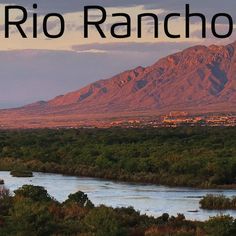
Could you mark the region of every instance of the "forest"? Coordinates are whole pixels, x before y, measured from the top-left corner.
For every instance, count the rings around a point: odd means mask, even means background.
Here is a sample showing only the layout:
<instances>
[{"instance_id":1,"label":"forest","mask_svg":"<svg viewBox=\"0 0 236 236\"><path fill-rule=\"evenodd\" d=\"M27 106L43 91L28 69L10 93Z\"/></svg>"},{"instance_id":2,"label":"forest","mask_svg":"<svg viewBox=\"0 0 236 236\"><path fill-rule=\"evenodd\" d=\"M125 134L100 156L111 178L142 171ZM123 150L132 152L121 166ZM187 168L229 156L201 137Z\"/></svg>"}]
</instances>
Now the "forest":
<instances>
[{"instance_id":1,"label":"forest","mask_svg":"<svg viewBox=\"0 0 236 236\"><path fill-rule=\"evenodd\" d=\"M62 203L58 202L50 196L44 188L39 186L24 185L12 194L6 189L0 189L0 235L3 236L48 236L53 235L57 236L68 235L93 236L162 236L170 235L177 236L231 236L236 235L236 220L229 216L219 216L211 218L205 222L195 222L187 221L184 216L180 214L175 217L171 217L167 213L158 218L150 217L143 215L131 208L117 208L115 209L101 205L102 206L95 207L86 194L82 192L77 192L73 194L69 195L68 199Z\"/></svg>"},{"instance_id":2,"label":"forest","mask_svg":"<svg viewBox=\"0 0 236 236\"><path fill-rule=\"evenodd\" d=\"M221 187L224 188L235 188L236 184L236 127L183 127L179 128L166 128L124 129L120 128L102 129L33 130L0 131L0 170L7 170L11 171L24 170L66 174L66 175L85 176L103 178L116 180L159 184L171 186L185 186L207 188Z\"/></svg>"}]
</instances>

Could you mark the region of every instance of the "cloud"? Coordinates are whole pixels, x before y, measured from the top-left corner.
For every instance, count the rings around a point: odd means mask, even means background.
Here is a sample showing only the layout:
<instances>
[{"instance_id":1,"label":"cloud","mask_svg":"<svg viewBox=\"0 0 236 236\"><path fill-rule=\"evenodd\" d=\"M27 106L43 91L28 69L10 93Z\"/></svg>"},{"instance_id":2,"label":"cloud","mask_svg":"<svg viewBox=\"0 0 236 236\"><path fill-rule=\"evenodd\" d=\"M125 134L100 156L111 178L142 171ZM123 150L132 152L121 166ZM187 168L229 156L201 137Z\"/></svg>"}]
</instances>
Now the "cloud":
<instances>
[{"instance_id":1,"label":"cloud","mask_svg":"<svg viewBox=\"0 0 236 236\"><path fill-rule=\"evenodd\" d=\"M85 5L98 5L106 7L127 7L140 5L144 5L146 9L151 9L162 8L171 11L183 11L185 4L189 3L194 11L205 12L209 14L214 14L220 11L225 12L230 12L235 15L236 4L236 0L225 0L223 3L222 1L208 0L201 1L191 0L185 1L187 0L159 0L161 1L153 0L149 0L147 3L147 0L135 0L131 1L123 0L79 0L81 1L75 0L69 0L69 2L64 0L57 0L51 1L45 0L38 1L38 10L44 12L52 11L69 12L82 11ZM13 3L25 6L32 10L32 6L36 1L34 0L0 0L0 3L9 4Z\"/></svg>"},{"instance_id":2,"label":"cloud","mask_svg":"<svg viewBox=\"0 0 236 236\"><path fill-rule=\"evenodd\" d=\"M160 43L113 43L99 44L99 43L80 45L76 45L72 46L72 50L78 52L100 52L113 54L136 53L149 55L147 54L155 54L157 59L166 55L180 51L186 48L194 45L194 43L188 42L190 43L183 42L185 43L174 43L162 42Z\"/></svg>"},{"instance_id":3,"label":"cloud","mask_svg":"<svg viewBox=\"0 0 236 236\"><path fill-rule=\"evenodd\" d=\"M50 12L55 11L67 13L65 12L71 12L82 11L84 8L84 6L91 5L98 5L106 7L126 7L140 5L146 4L148 3L144 0L136 0L131 2L126 0L106 0L108 1L100 0L70 0L69 2L64 0L56 0L52 1L44 0L40 0L38 3L38 8L39 12L43 13L44 12ZM28 8L28 9L32 9L32 5L37 1L34 0L0 0L0 3L5 4L15 4L24 6ZM151 2L156 2L153 0L151 0Z\"/></svg>"},{"instance_id":4,"label":"cloud","mask_svg":"<svg viewBox=\"0 0 236 236\"><path fill-rule=\"evenodd\" d=\"M185 25L184 14L184 7L186 2L182 0L175 1L173 0L165 0L157 1L151 0L147 2L143 0L125 1L120 0L114 1L110 0L104 1L82 0L84 1L70 0L70 3L60 0L50 1L42 0L38 2L38 9L37 11L46 13L51 12L62 12L67 26L64 34L59 40L45 40L45 36L42 32L42 25L43 15L39 16L38 21L38 31L39 35L38 39L32 39L32 12L29 13L29 18L23 27L26 31L28 37L27 41L20 39L17 29L13 26L11 28L12 37L5 41L3 37L0 37L0 50L17 49L40 49L69 50L72 45L93 43L134 42L147 42L151 43L160 42L173 42L164 34L163 19L169 12L182 12L181 16L176 19L172 18L170 22L170 31L181 35L180 39L174 41L181 42L203 43L206 41L199 36L199 34L192 34L190 40L185 38L184 23ZM84 40L83 33L84 26L83 21L83 6L91 4L95 4L107 7L107 12L108 16L107 20L102 26L102 28L107 37L106 39L102 39L94 27L89 27L89 38ZM110 35L110 31L111 25L124 19L116 17L111 17L111 13L124 12L130 14L132 21L132 32L131 37L123 40L116 39ZM211 12L220 12L223 8L233 12L232 6L236 4L230 0L223 2L225 4L213 3L213 0L206 0L204 4L191 0L190 3L192 12L207 12L206 16L211 20ZM137 15L145 12L157 14L159 18L159 28L158 26L159 36L157 40L154 36L153 19L149 17L143 18L142 31L142 39L137 39ZM191 32L198 31L201 26L201 20L197 17L191 18ZM32 10L32 4L36 1L26 0L17 0L17 4L25 6ZM53 32L58 32L58 25L56 21L50 21L48 24L48 29ZM92 18L100 16L98 11L91 11L90 14ZM16 2L16 0L0 0L1 3L11 3ZM225 20L220 20L217 24L226 24ZM122 30L127 30L123 27L119 27L122 34ZM216 39L209 38L214 42L218 40ZM211 2L212 7L209 6Z\"/></svg>"},{"instance_id":5,"label":"cloud","mask_svg":"<svg viewBox=\"0 0 236 236\"><path fill-rule=\"evenodd\" d=\"M47 29L49 32L58 27L59 26L60 28L60 23L56 20L54 21L48 21L47 25ZM43 31L43 26L42 26L38 29L38 33L42 33Z\"/></svg>"}]
</instances>

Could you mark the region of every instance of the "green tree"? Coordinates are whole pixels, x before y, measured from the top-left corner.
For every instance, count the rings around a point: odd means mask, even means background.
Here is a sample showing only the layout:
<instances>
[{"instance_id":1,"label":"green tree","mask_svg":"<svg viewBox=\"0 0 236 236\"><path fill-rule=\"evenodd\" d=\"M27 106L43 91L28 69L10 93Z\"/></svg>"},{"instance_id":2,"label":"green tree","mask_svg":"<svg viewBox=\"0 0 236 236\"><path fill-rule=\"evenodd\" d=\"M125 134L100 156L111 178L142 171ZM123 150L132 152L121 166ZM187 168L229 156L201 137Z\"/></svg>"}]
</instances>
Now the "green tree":
<instances>
[{"instance_id":1,"label":"green tree","mask_svg":"<svg viewBox=\"0 0 236 236\"><path fill-rule=\"evenodd\" d=\"M120 235L121 231L121 227L118 220L116 215L113 209L103 206L99 206L101 207L95 208L89 212L89 213L85 218L83 224L84 222L84 227L86 232L94 234L96 236L116 236Z\"/></svg>"},{"instance_id":2,"label":"green tree","mask_svg":"<svg viewBox=\"0 0 236 236\"><path fill-rule=\"evenodd\" d=\"M34 201L43 201L47 202L48 201L52 201L53 199L51 197L44 188L40 186L24 185L22 187L15 191L14 191L16 199L18 197L28 198Z\"/></svg>"},{"instance_id":3,"label":"green tree","mask_svg":"<svg viewBox=\"0 0 236 236\"><path fill-rule=\"evenodd\" d=\"M77 192L69 195L67 200L63 203L65 204L70 203L72 203L70 202L78 204L82 207L92 208L94 207L93 203L89 200L88 196L84 192L80 191Z\"/></svg>"},{"instance_id":4,"label":"green tree","mask_svg":"<svg viewBox=\"0 0 236 236\"><path fill-rule=\"evenodd\" d=\"M228 216L223 216L223 215L221 216L213 217L208 220L205 224L205 229L206 231L208 236L231 236L236 235L236 223L232 217Z\"/></svg>"},{"instance_id":5,"label":"green tree","mask_svg":"<svg viewBox=\"0 0 236 236\"><path fill-rule=\"evenodd\" d=\"M3 215L7 215L10 207L11 207L12 203L12 198L8 189L2 188L0 186L0 215L5 216Z\"/></svg>"},{"instance_id":6,"label":"green tree","mask_svg":"<svg viewBox=\"0 0 236 236\"><path fill-rule=\"evenodd\" d=\"M57 226L52 214L48 210L49 205L46 203L42 204L42 202L35 202L30 199L21 199L20 201L16 201L13 207L10 212L10 219L11 224L10 224L12 235L23 236L29 235L40 236L46 236L56 232L57 230Z\"/></svg>"}]
</instances>

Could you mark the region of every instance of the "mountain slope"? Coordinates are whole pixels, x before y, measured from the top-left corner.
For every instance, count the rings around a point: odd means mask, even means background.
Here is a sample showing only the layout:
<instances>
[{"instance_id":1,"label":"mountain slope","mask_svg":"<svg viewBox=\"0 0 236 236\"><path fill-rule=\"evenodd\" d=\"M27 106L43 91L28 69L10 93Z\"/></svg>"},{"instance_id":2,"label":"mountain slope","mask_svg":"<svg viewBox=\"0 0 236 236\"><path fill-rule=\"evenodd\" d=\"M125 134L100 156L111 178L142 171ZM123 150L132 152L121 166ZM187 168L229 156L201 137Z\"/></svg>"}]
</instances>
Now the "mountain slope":
<instances>
[{"instance_id":1,"label":"mountain slope","mask_svg":"<svg viewBox=\"0 0 236 236\"><path fill-rule=\"evenodd\" d=\"M151 112L166 113L174 110L189 111L197 113L221 111L236 111L236 42L229 45L223 46L196 46L175 54L169 56L158 61L153 65L147 68L139 67L133 70L124 72L110 79L98 81L87 86L79 90L56 98L47 102L40 102L23 107L18 109L2 111L0 114L7 116L11 113L15 115L31 115L35 116L58 115L101 114L124 113L140 113Z\"/></svg>"},{"instance_id":2,"label":"mountain slope","mask_svg":"<svg viewBox=\"0 0 236 236\"><path fill-rule=\"evenodd\" d=\"M78 91L70 93L66 95L58 97L48 102L40 103L29 106L28 109L44 107L46 109L61 112L66 111L71 108L77 112L88 113L135 111L164 109L168 108L173 109L185 109L198 106L199 107L216 106L223 103L226 106L232 106L236 100L236 59L235 55L236 43L225 46L212 46L208 47L202 46L197 46L187 49L182 52L172 55L160 60L152 66L145 68L140 67L120 74L110 79L96 82Z\"/></svg>"}]
</instances>

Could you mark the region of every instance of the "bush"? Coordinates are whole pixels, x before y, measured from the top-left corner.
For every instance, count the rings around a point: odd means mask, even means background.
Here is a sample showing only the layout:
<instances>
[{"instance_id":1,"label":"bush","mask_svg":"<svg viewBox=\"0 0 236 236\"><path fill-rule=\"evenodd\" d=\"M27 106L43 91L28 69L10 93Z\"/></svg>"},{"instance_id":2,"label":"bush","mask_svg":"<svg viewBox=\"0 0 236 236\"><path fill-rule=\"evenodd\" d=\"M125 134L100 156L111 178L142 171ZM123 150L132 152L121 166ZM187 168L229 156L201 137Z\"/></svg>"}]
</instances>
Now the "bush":
<instances>
[{"instance_id":1,"label":"bush","mask_svg":"<svg viewBox=\"0 0 236 236\"><path fill-rule=\"evenodd\" d=\"M52 214L48 211L49 205L47 204L42 204L39 202L35 202L30 199L20 199L22 200L16 202L10 212L11 221L10 223L11 231L16 233L13 235L30 235L41 236L52 235L53 232L57 232L56 221L55 223L54 218Z\"/></svg>"},{"instance_id":2,"label":"bush","mask_svg":"<svg viewBox=\"0 0 236 236\"><path fill-rule=\"evenodd\" d=\"M200 205L202 209L215 210L223 210L232 209L236 209L236 205L235 202L236 198L228 198L222 195L208 195L201 199L200 201Z\"/></svg>"},{"instance_id":3,"label":"bush","mask_svg":"<svg viewBox=\"0 0 236 236\"><path fill-rule=\"evenodd\" d=\"M82 207L92 208L94 207L93 203L89 200L88 195L80 191L77 192L69 195L67 200L63 203L65 204L72 203L70 202L78 204Z\"/></svg>"},{"instance_id":4,"label":"bush","mask_svg":"<svg viewBox=\"0 0 236 236\"><path fill-rule=\"evenodd\" d=\"M236 222L232 217L228 216L223 216L223 215L221 216L213 217L208 220L205 224L205 229L207 233L208 236L231 236L236 235Z\"/></svg>"},{"instance_id":5,"label":"bush","mask_svg":"<svg viewBox=\"0 0 236 236\"><path fill-rule=\"evenodd\" d=\"M30 171L28 171L24 170L26 171L22 170L14 170L9 173L14 177L19 177L24 178L29 177L33 177L33 173Z\"/></svg>"},{"instance_id":6,"label":"bush","mask_svg":"<svg viewBox=\"0 0 236 236\"><path fill-rule=\"evenodd\" d=\"M10 194L9 190L3 187L0 187L0 215L4 216L5 215L7 214L11 206L12 200L12 198Z\"/></svg>"},{"instance_id":7,"label":"bush","mask_svg":"<svg viewBox=\"0 0 236 236\"><path fill-rule=\"evenodd\" d=\"M117 216L114 211L113 209L104 206L100 206L100 207L94 209L90 211L83 221L84 225L84 229L87 233L88 232L97 236L116 236L120 235L121 229Z\"/></svg>"},{"instance_id":8,"label":"bush","mask_svg":"<svg viewBox=\"0 0 236 236\"><path fill-rule=\"evenodd\" d=\"M23 185L22 187L15 191L14 191L16 199L17 198L28 198L32 200L33 201L45 202L54 200L52 198L43 187L37 186L27 185Z\"/></svg>"}]
</instances>

